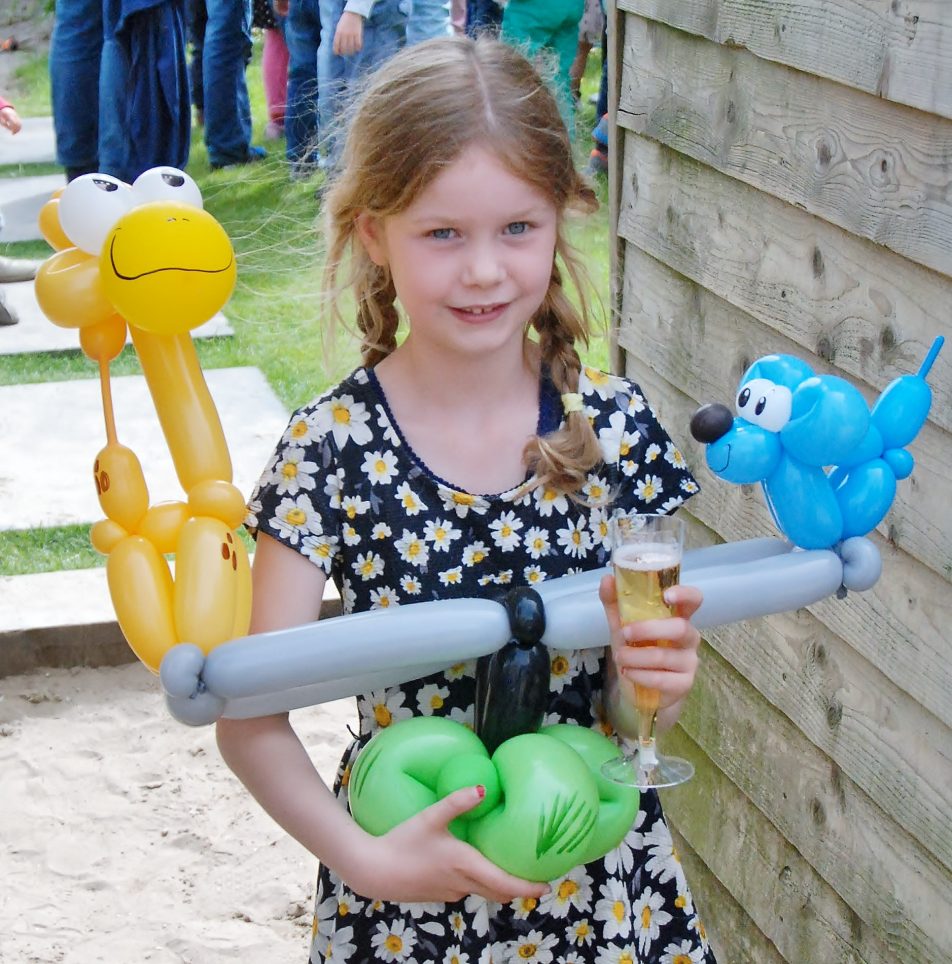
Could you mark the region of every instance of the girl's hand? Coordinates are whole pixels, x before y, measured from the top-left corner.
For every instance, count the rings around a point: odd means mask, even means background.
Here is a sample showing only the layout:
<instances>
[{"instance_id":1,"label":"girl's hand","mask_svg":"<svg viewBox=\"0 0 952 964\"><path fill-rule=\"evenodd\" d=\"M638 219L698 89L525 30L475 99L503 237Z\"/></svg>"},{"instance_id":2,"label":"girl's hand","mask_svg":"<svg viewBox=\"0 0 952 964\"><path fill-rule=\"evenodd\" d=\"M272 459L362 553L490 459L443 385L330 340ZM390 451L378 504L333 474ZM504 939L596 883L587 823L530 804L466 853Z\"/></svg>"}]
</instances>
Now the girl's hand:
<instances>
[{"instance_id":1,"label":"girl's hand","mask_svg":"<svg viewBox=\"0 0 952 964\"><path fill-rule=\"evenodd\" d=\"M659 709L663 710L681 702L692 688L698 664L699 633L689 620L701 605L702 596L697 587L678 585L665 590L665 601L676 615L669 618L642 621L621 626L614 575L605 575L600 584L600 596L610 628L612 657L626 694L634 703L634 684L658 690L660 694ZM665 640L668 646L650 645L658 640Z\"/></svg>"},{"instance_id":2,"label":"girl's hand","mask_svg":"<svg viewBox=\"0 0 952 964\"><path fill-rule=\"evenodd\" d=\"M344 881L351 890L364 897L399 902L454 902L475 893L502 905L518 897L539 898L549 890L548 884L531 882L512 876L491 862L473 847L459 840L448 831L448 824L456 817L478 805L483 798L477 787L465 787L450 794L380 837L365 836L345 868L338 869Z\"/></svg>"},{"instance_id":3,"label":"girl's hand","mask_svg":"<svg viewBox=\"0 0 952 964\"><path fill-rule=\"evenodd\" d=\"M333 42L333 54L341 56L351 56L362 50L363 40L364 18L358 14L346 11L340 15Z\"/></svg>"}]
</instances>

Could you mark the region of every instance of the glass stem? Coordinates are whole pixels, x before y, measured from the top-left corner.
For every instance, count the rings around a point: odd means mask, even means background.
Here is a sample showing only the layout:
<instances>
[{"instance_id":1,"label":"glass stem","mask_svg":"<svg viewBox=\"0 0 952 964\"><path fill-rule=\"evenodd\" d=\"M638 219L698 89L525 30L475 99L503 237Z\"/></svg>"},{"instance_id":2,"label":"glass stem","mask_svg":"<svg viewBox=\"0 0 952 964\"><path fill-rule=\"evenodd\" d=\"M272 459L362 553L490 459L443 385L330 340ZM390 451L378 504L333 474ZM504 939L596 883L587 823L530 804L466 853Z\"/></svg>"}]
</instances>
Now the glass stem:
<instances>
[{"instance_id":1,"label":"glass stem","mask_svg":"<svg viewBox=\"0 0 952 964\"><path fill-rule=\"evenodd\" d=\"M657 757L655 747L655 737L656 711L640 711L639 716L639 764L642 769L657 766Z\"/></svg>"}]
</instances>

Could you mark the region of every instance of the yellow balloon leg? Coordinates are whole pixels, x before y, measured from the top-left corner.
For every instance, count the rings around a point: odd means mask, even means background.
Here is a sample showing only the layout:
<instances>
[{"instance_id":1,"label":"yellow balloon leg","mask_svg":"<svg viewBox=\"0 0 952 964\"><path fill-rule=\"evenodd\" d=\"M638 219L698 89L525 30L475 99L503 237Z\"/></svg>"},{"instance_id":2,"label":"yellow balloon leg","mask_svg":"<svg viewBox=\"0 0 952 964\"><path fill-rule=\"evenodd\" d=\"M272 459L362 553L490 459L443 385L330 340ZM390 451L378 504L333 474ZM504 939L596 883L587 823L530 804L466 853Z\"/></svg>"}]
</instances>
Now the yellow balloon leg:
<instances>
[{"instance_id":1,"label":"yellow balloon leg","mask_svg":"<svg viewBox=\"0 0 952 964\"><path fill-rule=\"evenodd\" d=\"M187 493L198 483L212 479L232 481L232 467L220 420L202 373L192 340L188 333L173 335L156 335L131 327L131 334L180 482Z\"/></svg>"},{"instance_id":2,"label":"yellow balloon leg","mask_svg":"<svg viewBox=\"0 0 952 964\"><path fill-rule=\"evenodd\" d=\"M162 658L167 651L178 642L173 615L173 584L168 565L153 545L142 537L131 536L114 547L107 561L107 578L111 596L120 626L126 639L138 658L151 670L157 673Z\"/></svg>"},{"instance_id":3,"label":"yellow balloon leg","mask_svg":"<svg viewBox=\"0 0 952 964\"><path fill-rule=\"evenodd\" d=\"M174 604L175 622L181 642L193 643L207 653L215 646L235 637L238 618L245 619L246 599L250 599L250 567L237 535L217 518L191 518L182 529L177 550Z\"/></svg>"}]
</instances>

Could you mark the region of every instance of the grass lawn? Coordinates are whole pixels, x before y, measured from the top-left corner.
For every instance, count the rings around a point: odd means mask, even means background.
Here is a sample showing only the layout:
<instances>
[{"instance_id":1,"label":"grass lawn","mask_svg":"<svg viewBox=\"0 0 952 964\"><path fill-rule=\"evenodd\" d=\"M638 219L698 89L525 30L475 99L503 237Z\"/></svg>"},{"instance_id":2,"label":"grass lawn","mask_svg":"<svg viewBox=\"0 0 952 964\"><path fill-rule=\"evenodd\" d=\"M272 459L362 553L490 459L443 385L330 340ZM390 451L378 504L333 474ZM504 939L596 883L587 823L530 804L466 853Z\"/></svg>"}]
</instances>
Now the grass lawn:
<instances>
[{"instance_id":1,"label":"grass lawn","mask_svg":"<svg viewBox=\"0 0 952 964\"><path fill-rule=\"evenodd\" d=\"M195 131L188 170L202 190L206 208L219 220L235 246L238 264L237 287L225 311L236 333L233 338L199 340L197 347L203 367L256 366L262 370L278 397L291 410L337 381L359 362L357 347L343 335L330 347L321 336L322 309L320 293L320 211L314 197L316 183L290 183L283 157L283 142L268 143L269 158L250 166L211 172L199 131ZM94 566L105 562L88 544L87 526L0 533L0 576ZM0 385L95 377L95 366L78 351L0 356ZM603 207L594 216L571 223L571 238L582 252L599 297L608 305L609 254L606 187L603 181L597 184ZM22 116L49 114L48 67L43 55L19 69L12 93ZM600 61L593 54L583 86L583 102L578 123L580 165L587 156L594 112L586 97L597 89ZM261 142L266 116L260 76L260 44L248 72L257 144ZM44 242L0 245L0 253L21 257L46 257L50 252ZM593 343L583 360L598 367L608 367L607 335L603 333ZM128 347L111 368L115 375L139 373L135 354ZM49 165L0 167L0 177L49 173ZM608 329L602 306L595 305L600 329Z\"/></svg>"}]
</instances>

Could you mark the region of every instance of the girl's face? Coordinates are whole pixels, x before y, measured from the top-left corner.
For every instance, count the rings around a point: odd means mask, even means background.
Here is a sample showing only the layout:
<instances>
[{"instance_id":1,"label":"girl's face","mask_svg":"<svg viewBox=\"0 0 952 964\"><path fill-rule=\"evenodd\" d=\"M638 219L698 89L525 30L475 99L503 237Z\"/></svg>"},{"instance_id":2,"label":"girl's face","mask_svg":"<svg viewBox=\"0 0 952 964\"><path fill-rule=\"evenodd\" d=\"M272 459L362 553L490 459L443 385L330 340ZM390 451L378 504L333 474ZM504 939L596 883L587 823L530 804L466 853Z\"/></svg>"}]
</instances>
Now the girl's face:
<instances>
[{"instance_id":1,"label":"girl's face","mask_svg":"<svg viewBox=\"0 0 952 964\"><path fill-rule=\"evenodd\" d=\"M356 228L373 262L389 268L399 300L410 321L409 340L455 354L491 353L517 348L521 353L526 324L540 306L550 284L557 238L558 212L551 201L504 166L493 154L471 145L455 162L440 173L404 212L378 220L362 214Z\"/></svg>"}]
</instances>

